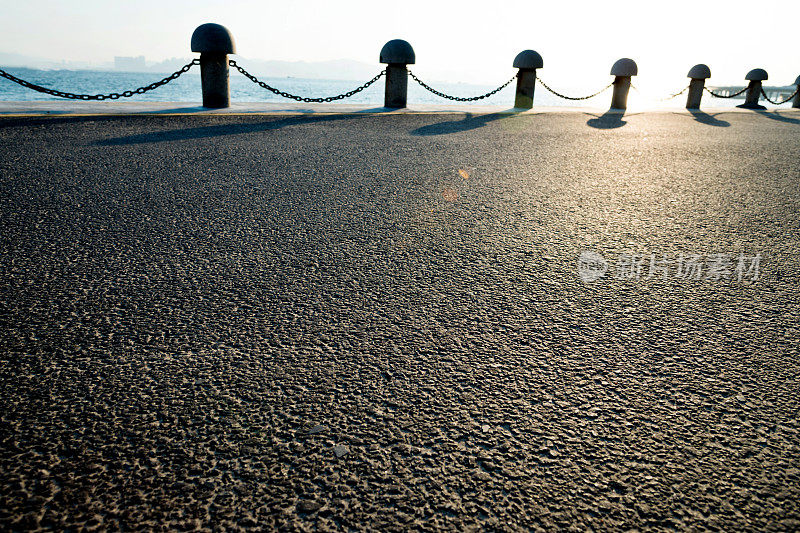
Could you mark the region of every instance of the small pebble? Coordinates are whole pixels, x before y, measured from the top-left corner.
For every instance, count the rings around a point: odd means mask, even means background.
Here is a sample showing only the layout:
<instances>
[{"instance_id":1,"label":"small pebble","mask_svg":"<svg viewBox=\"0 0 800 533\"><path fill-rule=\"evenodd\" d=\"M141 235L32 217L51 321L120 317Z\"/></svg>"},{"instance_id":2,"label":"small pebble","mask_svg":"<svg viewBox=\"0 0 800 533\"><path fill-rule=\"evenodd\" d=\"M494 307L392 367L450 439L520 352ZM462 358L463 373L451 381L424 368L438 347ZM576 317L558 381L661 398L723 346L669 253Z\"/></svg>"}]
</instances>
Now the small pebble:
<instances>
[{"instance_id":1,"label":"small pebble","mask_svg":"<svg viewBox=\"0 0 800 533\"><path fill-rule=\"evenodd\" d=\"M349 453L349 449L347 446L341 445L336 445L338 446L334 446L333 451L336 457L340 458Z\"/></svg>"},{"instance_id":2,"label":"small pebble","mask_svg":"<svg viewBox=\"0 0 800 533\"><path fill-rule=\"evenodd\" d=\"M318 502L309 500L304 500L297 503L297 511L303 513L311 513L315 512L321 508L322 504Z\"/></svg>"}]
</instances>

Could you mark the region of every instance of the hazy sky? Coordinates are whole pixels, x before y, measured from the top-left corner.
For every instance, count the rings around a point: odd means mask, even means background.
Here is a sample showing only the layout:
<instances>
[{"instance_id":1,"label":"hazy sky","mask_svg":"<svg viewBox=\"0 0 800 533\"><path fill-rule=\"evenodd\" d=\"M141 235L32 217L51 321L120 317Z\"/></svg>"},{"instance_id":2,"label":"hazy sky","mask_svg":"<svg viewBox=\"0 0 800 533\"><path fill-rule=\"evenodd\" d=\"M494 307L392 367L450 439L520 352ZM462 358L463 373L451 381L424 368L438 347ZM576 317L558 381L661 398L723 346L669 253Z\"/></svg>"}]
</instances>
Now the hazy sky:
<instances>
[{"instance_id":1,"label":"hazy sky","mask_svg":"<svg viewBox=\"0 0 800 533\"><path fill-rule=\"evenodd\" d=\"M233 31L241 59L319 60L347 58L377 64L379 49L389 38L404 38L414 46L417 57L416 72L441 80L499 83L512 75L511 62L518 51L530 47L543 55L545 66L539 75L555 87L605 85L612 61L627 55L639 63L639 85L662 85L665 91L682 88L688 68L701 61L712 67L712 84L741 83L747 70L762 66L770 73L769 84L788 84L800 73L800 44L797 30L800 13L800 2L792 0L769 4L738 1L593 1L551 0L546 2L489 0L480 2L421 0L391 1L296 1L140 0L132 2L109 0L0 0L0 52L91 62L111 61L115 55L145 55L149 62L175 57L190 57L189 40L193 29L202 22L219 22Z\"/></svg>"}]
</instances>

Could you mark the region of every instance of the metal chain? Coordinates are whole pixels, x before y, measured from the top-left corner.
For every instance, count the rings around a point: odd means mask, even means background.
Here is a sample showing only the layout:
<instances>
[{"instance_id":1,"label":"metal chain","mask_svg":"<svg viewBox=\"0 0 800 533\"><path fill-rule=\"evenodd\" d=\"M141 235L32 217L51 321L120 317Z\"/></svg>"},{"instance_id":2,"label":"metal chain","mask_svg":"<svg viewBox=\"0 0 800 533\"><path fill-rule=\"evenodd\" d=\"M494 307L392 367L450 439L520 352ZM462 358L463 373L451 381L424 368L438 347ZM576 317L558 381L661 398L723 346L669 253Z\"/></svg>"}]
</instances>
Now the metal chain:
<instances>
[{"instance_id":1,"label":"metal chain","mask_svg":"<svg viewBox=\"0 0 800 533\"><path fill-rule=\"evenodd\" d=\"M704 90L713 96L719 98L732 98L741 94L745 92L748 88L749 87L746 87L739 91L733 94L725 96L720 94L715 93L706 87L704 87Z\"/></svg>"},{"instance_id":2,"label":"metal chain","mask_svg":"<svg viewBox=\"0 0 800 533\"><path fill-rule=\"evenodd\" d=\"M685 92L689 89L688 85L680 91L669 96L664 98L660 98L659 101L666 101L670 100L679 96Z\"/></svg>"},{"instance_id":3,"label":"metal chain","mask_svg":"<svg viewBox=\"0 0 800 533\"><path fill-rule=\"evenodd\" d=\"M582 97L570 97L559 93L550 88L548 85L539 78L536 80L547 90L553 94L559 97L564 99L576 101L589 99L599 95L608 89L613 86L613 82L608 85L599 91L591 95Z\"/></svg>"},{"instance_id":4,"label":"metal chain","mask_svg":"<svg viewBox=\"0 0 800 533\"><path fill-rule=\"evenodd\" d=\"M382 71L366 83L355 89L336 96L328 97L313 98L297 96L287 92L281 91L261 81L256 77L237 64L235 60L229 60L229 64L250 80L265 89L273 93L282 97L309 103L313 102L318 103L335 101L350 97L357 93L362 91L374 83L384 75L387 74L385 70Z\"/></svg>"},{"instance_id":5,"label":"metal chain","mask_svg":"<svg viewBox=\"0 0 800 533\"><path fill-rule=\"evenodd\" d=\"M16 77L0 69L0 76L27 88L54 96L63 98L90 101L102 101L107 99L114 100L124 97L130 97L137 94L142 94L162 86L176 79L196 65L200 63L199 59L195 59L169 76L149 85L132 90L125 91L121 93L99 94L94 95L84 94L77 94L50 89L29 82Z\"/></svg>"},{"instance_id":6,"label":"metal chain","mask_svg":"<svg viewBox=\"0 0 800 533\"><path fill-rule=\"evenodd\" d=\"M794 93L787 97L784 101L780 102L777 102L770 99L767 95L767 94L762 87L761 92L761 93L764 98L769 102L775 105L781 105L786 103L793 99L798 93L800 90L800 86L798 86L798 90L797 88Z\"/></svg>"},{"instance_id":7,"label":"metal chain","mask_svg":"<svg viewBox=\"0 0 800 533\"><path fill-rule=\"evenodd\" d=\"M466 102L480 100L492 96L510 84L516 77L515 76L497 88L483 95L472 97L456 97L439 92L426 84L418 78L410 71L408 72L411 78L427 90L436 95L446 99L462 102Z\"/></svg>"}]
</instances>

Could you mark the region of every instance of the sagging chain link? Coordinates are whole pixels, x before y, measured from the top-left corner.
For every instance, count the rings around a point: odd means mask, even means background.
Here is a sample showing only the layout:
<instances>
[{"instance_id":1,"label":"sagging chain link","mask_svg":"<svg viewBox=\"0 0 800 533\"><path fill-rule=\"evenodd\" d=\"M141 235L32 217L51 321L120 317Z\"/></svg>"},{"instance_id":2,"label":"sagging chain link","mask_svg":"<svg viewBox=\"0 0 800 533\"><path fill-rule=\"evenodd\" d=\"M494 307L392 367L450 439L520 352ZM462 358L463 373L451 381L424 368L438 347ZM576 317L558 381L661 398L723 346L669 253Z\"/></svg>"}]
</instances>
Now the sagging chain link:
<instances>
[{"instance_id":1,"label":"sagging chain link","mask_svg":"<svg viewBox=\"0 0 800 533\"><path fill-rule=\"evenodd\" d=\"M797 90L781 102L777 102L770 99L762 87L761 93L765 100L769 102L774 105L781 105L786 103L790 101L797 95L800 90L800 85Z\"/></svg>"},{"instance_id":2,"label":"sagging chain link","mask_svg":"<svg viewBox=\"0 0 800 533\"><path fill-rule=\"evenodd\" d=\"M384 75L386 74L386 70L382 71L370 80L364 84L355 89L339 95L329 97L311 98L298 96L275 88L260 80L256 77L237 64L235 60L229 60L229 64L244 76L261 87L279 96L308 103L315 103L330 102L350 97L364 90L374 83Z\"/></svg>"},{"instance_id":3,"label":"sagging chain link","mask_svg":"<svg viewBox=\"0 0 800 533\"><path fill-rule=\"evenodd\" d=\"M196 65L200 64L200 59L195 59L169 76L151 84L146 86L140 87L134 90L123 91L122 93L98 94L94 95L70 93L47 88L34 84L16 77L0 69L0 76L29 89L62 98L89 101L115 100L121 98L125 98L133 96L137 94L143 94L162 86L176 79Z\"/></svg>"},{"instance_id":4,"label":"sagging chain link","mask_svg":"<svg viewBox=\"0 0 800 533\"><path fill-rule=\"evenodd\" d=\"M748 87L743 88L743 89L733 94L727 95L727 96L715 93L706 87L704 87L704 90L713 96L719 98L732 98L737 96L745 92L748 88Z\"/></svg>"},{"instance_id":5,"label":"sagging chain link","mask_svg":"<svg viewBox=\"0 0 800 533\"><path fill-rule=\"evenodd\" d=\"M443 98L455 101L464 102L476 101L490 97L506 87L517 77L515 76L497 88L483 95L471 97L455 97L438 91L429 86L417 77L411 71L407 71L410 77L425 89L434 94Z\"/></svg>"},{"instance_id":6,"label":"sagging chain link","mask_svg":"<svg viewBox=\"0 0 800 533\"><path fill-rule=\"evenodd\" d=\"M608 89L613 86L613 82L597 92L591 95L582 97L572 97L561 94L550 88L547 84L537 77L537 81L547 90L553 94L563 99L576 101L585 100L595 97L602 93Z\"/></svg>"},{"instance_id":7,"label":"sagging chain link","mask_svg":"<svg viewBox=\"0 0 800 533\"><path fill-rule=\"evenodd\" d=\"M679 96L688 90L690 86L689 85L685 86L682 90L667 97L661 98L657 100L659 101L666 101L670 100Z\"/></svg>"}]
</instances>

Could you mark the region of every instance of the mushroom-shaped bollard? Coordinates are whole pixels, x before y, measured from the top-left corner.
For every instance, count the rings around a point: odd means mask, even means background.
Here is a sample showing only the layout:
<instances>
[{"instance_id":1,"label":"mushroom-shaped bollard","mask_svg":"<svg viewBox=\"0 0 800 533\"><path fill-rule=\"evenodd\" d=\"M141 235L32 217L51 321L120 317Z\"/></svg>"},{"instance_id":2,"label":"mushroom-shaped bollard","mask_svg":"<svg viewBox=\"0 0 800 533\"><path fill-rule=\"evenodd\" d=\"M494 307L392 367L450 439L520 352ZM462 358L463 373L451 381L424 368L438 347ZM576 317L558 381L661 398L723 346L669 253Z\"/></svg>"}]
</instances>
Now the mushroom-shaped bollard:
<instances>
[{"instance_id":1,"label":"mushroom-shaped bollard","mask_svg":"<svg viewBox=\"0 0 800 533\"><path fill-rule=\"evenodd\" d=\"M622 58L615 62L611 70L610 74L615 76L611 107L613 109L625 110L627 107L627 100L628 94L631 84L631 77L638 75L638 68L634 60L627 58Z\"/></svg>"},{"instance_id":2,"label":"mushroom-shaped bollard","mask_svg":"<svg viewBox=\"0 0 800 533\"><path fill-rule=\"evenodd\" d=\"M793 98L792 108L800 108L800 76L798 76L795 81L794 84L796 86L797 92L795 95L794 100Z\"/></svg>"},{"instance_id":3,"label":"mushroom-shaped bollard","mask_svg":"<svg viewBox=\"0 0 800 533\"><path fill-rule=\"evenodd\" d=\"M532 109L536 79L536 69L543 67L543 60L540 54L533 50L528 49L521 52L516 56L513 63L513 67L518 69L515 100L514 108Z\"/></svg>"},{"instance_id":4,"label":"mushroom-shaped bollard","mask_svg":"<svg viewBox=\"0 0 800 533\"><path fill-rule=\"evenodd\" d=\"M407 41L400 39L395 39L386 43L381 50L379 62L387 65L385 88L385 108L405 108L407 104L408 74L406 66L410 64L415 64L415 54L413 48Z\"/></svg>"},{"instance_id":5,"label":"mushroom-shaped bollard","mask_svg":"<svg viewBox=\"0 0 800 533\"><path fill-rule=\"evenodd\" d=\"M210 108L225 108L230 106L229 69L227 55L236 53L234 39L229 30L223 26L213 23L206 23L197 27L191 38L191 51L200 53L201 80L203 96L203 106Z\"/></svg>"},{"instance_id":6,"label":"mushroom-shaped bollard","mask_svg":"<svg viewBox=\"0 0 800 533\"><path fill-rule=\"evenodd\" d=\"M708 66L704 64L697 64L691 68L687 75L691 80L689 86L686 108L692 110L699 110L706 79L710 78L711 74Z\"/></svg>"},{"instance_id":7,"label":"mushroom-shaped bollard","mask_svg":"<svg viewBox=\"0 0 800 533\"><path fill-rule=\"evenodd\" d=\"M737 106L739 108L765 110L766 108L758 103L761 93L763 81L768 79L768 73L763 69L757 68L748 72L745 79L750 82L745 95L745 103Z\"/></svg>"}]
</instances>

